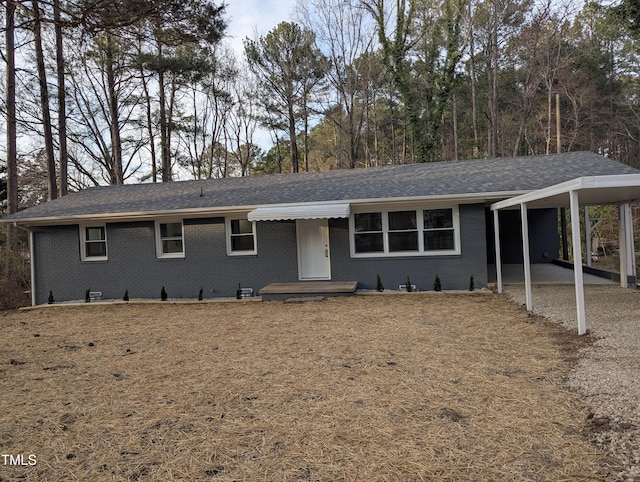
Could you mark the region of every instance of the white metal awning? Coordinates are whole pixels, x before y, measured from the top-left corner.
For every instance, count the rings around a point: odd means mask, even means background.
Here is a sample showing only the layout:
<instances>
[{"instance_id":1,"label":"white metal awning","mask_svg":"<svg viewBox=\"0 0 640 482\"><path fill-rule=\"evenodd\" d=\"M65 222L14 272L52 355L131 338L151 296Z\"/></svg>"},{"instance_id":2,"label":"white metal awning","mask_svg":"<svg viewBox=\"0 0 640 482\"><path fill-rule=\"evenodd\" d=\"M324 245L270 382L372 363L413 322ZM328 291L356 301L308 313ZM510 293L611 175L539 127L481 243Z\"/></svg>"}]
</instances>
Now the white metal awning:
<instances>
[{"instance_id":1,"label":"white metal awning","mask_svg":"<svg viewBox=\"0 0 640 482\"><path fill-rule=\"evenodd\" d=\"M248 221L270 221L281 220L314 219L347 218L350 213L350 205L347 203L327 203L329 204L283 205L273 205L261 206L248 213Z\"/></svg>"},{"instance_id":2,"label":"white metal awning","mask_svg":"<svg viewBox=\"0 0 640 482\"><path fill-rule=\"evenodd\" d=\"M578 330L579 335L586 334L586 321L584 297L580 216L579 207L600 204L618 204L620 220L620 282L622 287L627 287L627 274L635 275L635 253L630 202L640 198L640 174L626 174L624 175L613 175L582 177L498 202L491 205L494 216L494 224L498 291L502 293L502 279L500 253L500 231L498 214L500 210L519 207L521 212L526 304L528 310L533 309L532 295L527 214L530 208L552 208L569 206L571 215L572 237L574 260L574 276ZM587 245L588 247L590 234L587 234ZM588 219L587 212L584 219ZM591 255L588 249L587 256Z\"/></svg>"}]
</instances>

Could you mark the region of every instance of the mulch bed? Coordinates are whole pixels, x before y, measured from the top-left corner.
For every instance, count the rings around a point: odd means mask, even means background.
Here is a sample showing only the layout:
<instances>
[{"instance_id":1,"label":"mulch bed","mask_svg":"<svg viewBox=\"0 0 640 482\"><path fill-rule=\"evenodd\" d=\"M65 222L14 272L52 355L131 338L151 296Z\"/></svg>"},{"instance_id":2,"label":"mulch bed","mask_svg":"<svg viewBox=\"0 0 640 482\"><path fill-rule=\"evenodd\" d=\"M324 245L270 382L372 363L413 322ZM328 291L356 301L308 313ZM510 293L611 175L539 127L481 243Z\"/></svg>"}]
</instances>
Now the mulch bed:
<instances>
[{"instance_id":1,"label":"mulch bed","mask_svg":"<svg viewBox=\"0 0 640 482\"><path fill-rule=\"evenodd\" d=\"M8 314L1 320L0 361L0 453L36 455L37 465L19 467L0 464L0 480L79 480L285 480L289 481L464 480L607 480L610 462L587 441L587 411L579 396L563 385L585 339L533 316L501 296L490 294L412 294L359 296L301 303L268 302L252 303L63 306Z\"/></svg>"}]
</instances>

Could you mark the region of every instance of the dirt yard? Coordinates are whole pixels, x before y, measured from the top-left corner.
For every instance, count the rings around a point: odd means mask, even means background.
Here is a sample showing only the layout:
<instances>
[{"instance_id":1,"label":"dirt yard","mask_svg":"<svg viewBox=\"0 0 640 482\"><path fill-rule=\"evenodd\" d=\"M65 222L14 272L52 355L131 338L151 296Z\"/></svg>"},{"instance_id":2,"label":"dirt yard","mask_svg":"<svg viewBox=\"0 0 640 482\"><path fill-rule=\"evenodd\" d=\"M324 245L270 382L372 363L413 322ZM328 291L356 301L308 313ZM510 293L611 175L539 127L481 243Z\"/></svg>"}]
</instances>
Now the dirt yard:
<instances>
[{"instance_id":1,"label":"dirt yard","mask_svg":"<svg viewBox=\"0 0 640 482\"><path fill-rule=\"evenodd\" d=\"M614 463L588 443L588 411L578 395L567 389L564 382L576 359L577 349L590 341L533 316L501 296L489 294L366 295L301 303L259 302L61 306L8 314L1 320L0 359L0 480L46 481L157 480L345 481L408 480L556 481L567 480L608 480Z\"/></svg>"}]
</instances>

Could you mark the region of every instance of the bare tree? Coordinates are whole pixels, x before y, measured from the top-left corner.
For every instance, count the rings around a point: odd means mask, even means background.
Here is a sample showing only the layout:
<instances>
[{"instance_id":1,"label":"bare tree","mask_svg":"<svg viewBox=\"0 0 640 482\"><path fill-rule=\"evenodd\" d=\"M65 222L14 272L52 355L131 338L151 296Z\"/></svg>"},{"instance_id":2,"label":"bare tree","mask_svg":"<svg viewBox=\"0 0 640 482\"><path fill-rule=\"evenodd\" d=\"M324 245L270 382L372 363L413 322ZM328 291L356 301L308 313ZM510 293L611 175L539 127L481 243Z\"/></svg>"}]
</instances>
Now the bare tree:
<instances>
[{"instance_id":1,"label":"bare tree","mask_svg":"<svg viewBox=\"0 0 640 482\"><path fill-rule=\"evenodd\" d=\"M5 56L7 65L6 69L7 125L6 139L7 145L7 211L9 215L18 212L18 177L17 154L17 130L16 107L16 74L15 51L15 14L16 8L14 2L7 0L5 16L5 33L6 51ZM10 251L16 252L18 248L18 235L16 226L9 224L8 229L8 247ZM11 273L5 273L8 279L11 279Z\"/></svg>"},{"instance_id":2,"label":"bare tree","mask_svg":"<svg viewBox=\"0 0 640 482\"><path fill-rule=\"evenodd\" d=\"M329 100L330 108L325 110L325 116L332 121L347 139L348 145L348 167L353 169L359 161L362 141L361 139L366 110L361 101L366 79L361 78L362 70L357 70L356 63L359 58L370 52L375 35L375 28L365 10L351 3L338 0L313 0L309 2L299 1L296 7L305 26L315 32L320 47L326 51L329 62L327 74L333 96ZM337 104L341 109L333 108Z\"/></svg>"},{"instance_id":3,"label":"bare tree","mask_svg":"<svg viewBox=\"0 0 640 482\"><path fill-rule=\"evenodd\" d=\"M129 54L127 40L118 40L105 33L94 37L88 46L79 40L68 48L70 66L68 76L74 109L68 120L69 139L75 148L69 151L70 159L75 168L89 178L93 184L121 184L142 168L139 152L147 142L144 130L136 121L142 99L135 68L128 66L126 60Z\"/></svg>"},{"instance_id":4,"label":"bare tree","mask_svg":"<svg viewBox=\"0 0 640 482\"><path fill-rule=\"evenodd\" d=\"M49 100L49 95L46 70L45 66L42 36L42 25L40 5L38 0L32 0L33 29L35 50L40 91L40 101L42 112L42 123L45 145L45 151L48 169L48 179L49 201L58 197L57 187L56 164L54 154L54 149L52 127Z\"/></svg>"},{"instance_id":5,"label":"bare tree","mask_svg":"<svg viewBox=\"0 0 640 482\"><path fill-rule=\"evenodd\" d=\"M60 0L53 0L53 6L55 30L56 52L57 76L58 131L59 172L59 182L60 196L64 196L68 194L68 164L67 141L66 116L65 66L62 24Z\"/></svg>"},{"instance_id":6,"label":"bare tree","mask_svg":"<svg viewBox=\"0 0 640 482\"><path fill-rule=\"evenodd\" d=\"M225 132L235 159L240 169L240 175L245 176L249 174L252 163L259 154L260 149L255 143L255 136L258 125L258 100L255 94L257 87L255 80L245 67L235 79L233 86L233 95L236 100L225 126Z\"/></svg>"}]
</instances>

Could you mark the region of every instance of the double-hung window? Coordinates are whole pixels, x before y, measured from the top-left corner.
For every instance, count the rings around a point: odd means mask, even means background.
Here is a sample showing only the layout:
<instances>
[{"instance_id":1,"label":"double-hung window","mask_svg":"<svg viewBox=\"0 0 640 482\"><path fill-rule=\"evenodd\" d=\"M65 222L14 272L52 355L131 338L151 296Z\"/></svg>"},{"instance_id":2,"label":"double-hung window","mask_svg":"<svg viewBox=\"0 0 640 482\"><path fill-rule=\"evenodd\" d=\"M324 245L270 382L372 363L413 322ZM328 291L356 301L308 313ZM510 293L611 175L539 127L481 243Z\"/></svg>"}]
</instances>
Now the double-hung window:
<instances>
[{"instance_id":1,"label":"double-hung window","mask_svg":"<svg viewBox=\"0 0 640 482\"><path fill-rule=\"evenodd\" d=\"M428 208L355 212L351 218L351 252L354 257L392 256L438 255L459 254L459 224L458 207L432 209Z\"/></svg>"},{"instance_id":2,"label":"double-hung window","mask_svg":"<svg viewBox=\"0 0 640 482\"><path fill-rule=\"evenodd\" d=\"M453 214L453 209L431 209L429 210L424 210L424 247L425 251L451 250L455 249L455 232Z\"/></svg>"},{"instance_id":3,"label":"double-hung window","mask_svg":"<svg viewBox=\"0 0 640 482\"><path fill-rule=\"evenodd\" d=\"M355 251L358 253L379 253L384 251L384 236L382 224L382 213L378 212L372 213L358 213L354 214L354 237Z\"/></svg>"},{"instance_id":4,"label":"double-hung window","mask_svg":"<svg viewBox=\"0 0 640 482\"><path fill-rule=\"evenodd\" d=\"M227 218L226 223L227 255L257 255L256 230L255 221L250 221L245 218Z\"/></svg>"},{"instance_id":5,"label":"double-hung window","mask_svg":"<svg viewBox=\"0 0 640 482\"><path fill-rule=\"evenodd\" d=\"M414 209L413 211L396 211L387 213L388 219L388 248L389 252L412 252L419 251L418 227L417 218L417 213Z\"/></svg>"},{"instance_id":6,"label":"double-hung window","mask_svg":"<svg viewBox=\"0 0 640 482\"><path fill-rule=\"evenodd\" d=\"M80 226L80 237L81 261L103 261L108 259L107 254L107 250L106 225L97 225L95 226Z\"/></svg>"},{"instance_id":7,"label":"double-hung window","mask_svg":"<svg viewBox=\"0 0 640 482\"><path fill-rule=\"evenodd\" d=\"M183 225L182 221L172 221L170 222L156 222L155 226L156 234L156 241L157 257L162 258L184 258L184 242Z\"/></svg>"}]
</instances>

